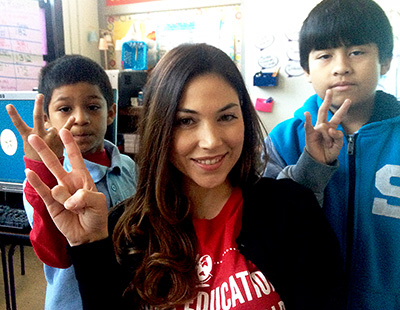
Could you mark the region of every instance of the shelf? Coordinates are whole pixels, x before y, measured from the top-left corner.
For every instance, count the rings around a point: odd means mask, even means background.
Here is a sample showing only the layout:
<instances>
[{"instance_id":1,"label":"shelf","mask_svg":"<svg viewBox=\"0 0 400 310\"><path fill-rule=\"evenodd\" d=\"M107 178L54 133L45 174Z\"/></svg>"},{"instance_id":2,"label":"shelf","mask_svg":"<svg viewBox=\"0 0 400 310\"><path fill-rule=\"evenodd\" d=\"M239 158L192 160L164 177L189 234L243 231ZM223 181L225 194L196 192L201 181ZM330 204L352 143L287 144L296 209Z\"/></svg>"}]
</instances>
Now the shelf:
<instances>
[{"instance_id":1,"label":"shelf","mask_svg":"<svg viewBox=\"0 0 400 310\"><path fill-rule=\"evenodd\" d=\"M127 115L131 116L140 117L141 111L142 111L142 107L140 106L129 106L131 107L119 108L118 111L118 115Z\"/></svg>"},{"instance_id":2,"label":"shelf","mask_svg":"<svg viewBox=\"0 0 400 310\"><path fill-rule=\"evenodd\" d=\"M23 184L18 183L0 182L0 192L18 193L23 193Z\"/></svg>"}]
</instances>

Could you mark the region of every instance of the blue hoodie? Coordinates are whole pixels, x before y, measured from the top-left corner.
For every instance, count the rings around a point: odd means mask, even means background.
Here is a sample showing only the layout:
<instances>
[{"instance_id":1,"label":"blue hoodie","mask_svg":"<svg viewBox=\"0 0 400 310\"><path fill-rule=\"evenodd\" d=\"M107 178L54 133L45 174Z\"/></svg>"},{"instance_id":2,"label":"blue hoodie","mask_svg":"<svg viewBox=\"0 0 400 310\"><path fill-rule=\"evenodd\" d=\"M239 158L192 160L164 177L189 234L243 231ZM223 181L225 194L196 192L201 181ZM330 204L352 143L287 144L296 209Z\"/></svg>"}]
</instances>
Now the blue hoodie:
<instances>
[{"instance_id":1,"label":"blue hoodie","mask_svg":"<svg viewBox=\"0 0 400 310\"><path fill-rule=\"evenodd\" d=\"M400 309L400 113L400 105L396 98L379 90L376 94L373 114L369 122L361 127L353 136L344 135L344 145L339 155L339 167L333 174L325 188L323 206L326 215L338 237L345 262L349 281L349 302L348 309L374 310L379 309ZM313 95L295 112L294 117L279 124L271 131L269 136L282 164L295 166L305 147L304 112L309 111L315 126L318 110L323 101L317 95ZM338 129L344 132L343 128L339 125ZM329 113L328 120L333 116ZM314 175L317 180L320 176Z\"/></svg>"}]
</instances>

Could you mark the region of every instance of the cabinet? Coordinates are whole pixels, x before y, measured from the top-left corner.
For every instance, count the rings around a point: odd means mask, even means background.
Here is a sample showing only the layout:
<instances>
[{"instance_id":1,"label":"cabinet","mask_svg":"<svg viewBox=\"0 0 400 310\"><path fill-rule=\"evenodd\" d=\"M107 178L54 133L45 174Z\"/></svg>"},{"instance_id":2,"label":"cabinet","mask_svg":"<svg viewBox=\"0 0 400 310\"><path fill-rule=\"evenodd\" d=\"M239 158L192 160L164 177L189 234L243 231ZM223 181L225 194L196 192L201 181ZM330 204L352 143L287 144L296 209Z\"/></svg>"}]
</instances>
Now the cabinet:
<instances>
[{"instance_id":1,"label":"cabinet","mask_svg":"<svg viewBox=\"0 0 400 310\"><path fill-rule=\"evenodd\" d=\"M118 91L117 98L118 96L117 133L117 144L122 152L129 155L134 159L134 155L138 150L138 138L137 131L140 120L141 111L142 107L139 105L142 99L143 94L142 92L147 80L147 70L123 70L118 73L117 87Z\"/></svg>"},{"instance_id":2,"label":"cabinet","mask_svg":"<svg viewBox=\"0 0 400 310\"><path fill-rule=\"evenodd\" d=\"M117 144L121 152L128 155L134 159L135 155L137 152L139 145L139 137L137 131L139 124L141 116L142 108L141 106L128 106L130 107L119 108L117 118L117 126L118 130L117 139Z\"/></svg>"},{"instance_id":3,"label":"cabinet","mask_svg":"<svg viewBox=\"0 0 400 310\"><path fill-rule=\"evenodd\" d=\"M117 102L117 113L115 122L111 125L109 127L106 134L106 139L116 144L121 152L130 156L133 158L138 148L138 140L137 131L140 120L142 107L139 105L142 99L143 94L142 91L147 80L148 70L106 70L106 72L113 88L115 101Z\"/></svg>"}]
</instances>

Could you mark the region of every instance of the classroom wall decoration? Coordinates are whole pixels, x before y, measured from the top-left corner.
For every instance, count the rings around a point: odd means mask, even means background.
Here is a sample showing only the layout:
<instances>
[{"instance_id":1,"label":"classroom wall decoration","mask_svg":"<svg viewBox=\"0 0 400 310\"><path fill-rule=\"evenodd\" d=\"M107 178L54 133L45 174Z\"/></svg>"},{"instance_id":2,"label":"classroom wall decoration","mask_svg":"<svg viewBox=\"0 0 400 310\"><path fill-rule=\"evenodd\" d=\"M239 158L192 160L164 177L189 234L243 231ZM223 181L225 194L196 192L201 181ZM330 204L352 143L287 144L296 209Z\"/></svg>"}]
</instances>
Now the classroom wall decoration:
<instances>
[{"instance_id":1,"label":"classroom wall decoration","mask_svg":"<svg viewBox=\"0 0 400 310\"><path fill-rule=\"evenodd\" d=\"M39 72L43 64L43 43L46 40L42 38L42 18L40 9L37 0L0 0L0 90L7 91L29 91L36 87Z\"/></svg>"},{"instance_id":2,"label":"classroom wall decoration","mask_svg":"<svg viewBox=\"0 0 400 310\"><path fill-rule=\"evenodd\" d=\"M240 5L229 5L227 6L213 7L179 10L144 13L128 15L108 16L107 21L107 28L112 34L114 47L118 46L117 41L126 42L130 40L137 41L142 41L149 45L148 47L148 62L153 61L153 64L169 50L178 45L185 42L194 43L204 42L218 47L226 52L239 66L241 54L241 44L242 24ZM108 59L109 69L120 69L120 62L121 56L116 48L109 48ZM156 50L157 55L149 54ZM148 68L153 66L149 63Z\"/></svg>"}]
</instances>

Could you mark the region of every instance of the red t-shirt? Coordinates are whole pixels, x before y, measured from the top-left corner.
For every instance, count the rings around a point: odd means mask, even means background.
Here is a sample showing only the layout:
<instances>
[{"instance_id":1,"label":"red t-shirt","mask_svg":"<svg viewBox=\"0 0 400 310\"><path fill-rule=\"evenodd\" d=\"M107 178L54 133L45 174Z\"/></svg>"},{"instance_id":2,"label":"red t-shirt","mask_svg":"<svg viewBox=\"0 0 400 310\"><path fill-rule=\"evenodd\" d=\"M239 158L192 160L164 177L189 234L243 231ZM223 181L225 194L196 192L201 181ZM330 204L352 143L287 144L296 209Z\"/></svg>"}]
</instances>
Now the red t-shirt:
<instances>
[{"instance_id":1,"label":"red t-shirt","mask_svg":"<svg viewBox=\"0 0 400 310\"><path fill-rule=\"evenodd\" d=\"M177 310L225 310L229 309L252 310L280 310L285 309L283 302L273 286L257 267L248 260L239 252L235 241L241 229L243 200L241 189L235 188L227 202L219 214L211 220L197 219L193 221L199 244L198 275L201 283L197 297L191 302L177 308Z\"/></svg>"}]
</instances>

